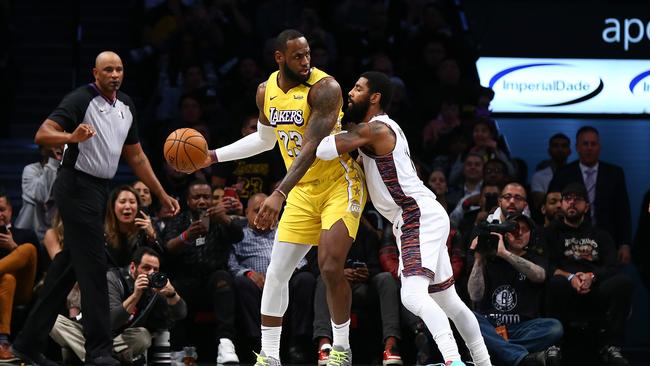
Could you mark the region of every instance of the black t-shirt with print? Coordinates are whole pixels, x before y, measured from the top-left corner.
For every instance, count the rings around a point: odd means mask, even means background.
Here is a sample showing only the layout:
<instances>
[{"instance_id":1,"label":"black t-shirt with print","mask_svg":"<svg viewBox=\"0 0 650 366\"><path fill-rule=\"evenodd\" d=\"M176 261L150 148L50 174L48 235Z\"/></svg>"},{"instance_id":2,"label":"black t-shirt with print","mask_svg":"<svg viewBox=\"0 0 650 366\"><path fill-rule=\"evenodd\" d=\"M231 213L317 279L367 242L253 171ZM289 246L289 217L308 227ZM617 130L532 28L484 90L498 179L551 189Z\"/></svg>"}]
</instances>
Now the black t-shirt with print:
<instances>
[{"instance_id":1,"label":"black t-shirt with print","mask_svg":"<svg viewBox=\"0 0 650 366\"><path fill-rule=\"evenodd\" d=\"M498 257L487 260L485 278L485 291L483 299L479 305L479 312L485 315L496 325L506 325L513 324L539 317L539 312L544 284L531 282L525 274L518 271L509 263ZM542 267L547 268L546 259L531 252L527 252L522 257Z\"/></svg>"},{"instance_id":2,"label":"black t-shirt with print","mask_svg":"<svg viewBox=\"0 0 650 366\"><path fill-rule=\"evenodd\" d=\"M555 222L545 230L546 242L549 249L550 272L559 269L570 273L585 272L592 272L597 276L597 281L601 281L617 273L618 269L616 268L617 258L616 248L613 239L607 232L596 227L585 221L576 228L569 226L562 222Z\"/></svg>"}]
</instances>

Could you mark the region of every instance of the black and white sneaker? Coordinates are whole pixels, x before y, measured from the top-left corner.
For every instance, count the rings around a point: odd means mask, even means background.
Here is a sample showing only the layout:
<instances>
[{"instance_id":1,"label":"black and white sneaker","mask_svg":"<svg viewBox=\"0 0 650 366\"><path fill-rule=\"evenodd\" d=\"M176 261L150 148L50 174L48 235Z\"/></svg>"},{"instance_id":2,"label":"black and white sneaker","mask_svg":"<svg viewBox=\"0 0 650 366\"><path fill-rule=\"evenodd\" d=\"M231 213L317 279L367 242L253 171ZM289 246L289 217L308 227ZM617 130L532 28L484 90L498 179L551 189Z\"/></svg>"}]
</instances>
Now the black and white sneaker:
<instances>
[{"instance_id":1,"label":"black and white sneaker","mask_svg":"<svg viewBox=\"0 0 650 366\"><path fill-rule=\"evenodd\" d=\"M561 366L562 360L561 351L560 347L553 345L546 349L545 353L546 365L547 366Z\"/></svg>"},{"instance_id":2,"label":"black and white sneaker","mask_svg":"<svg viewBox=\"0 0 650 366\"><path fill-rule=\"evenodd\" d=\"M628 366L629 364L628 360L622 355L620 347L616 346L604 346L600 351L600 357L603 364L610 366Z\"/></svg>"}]
</instances>

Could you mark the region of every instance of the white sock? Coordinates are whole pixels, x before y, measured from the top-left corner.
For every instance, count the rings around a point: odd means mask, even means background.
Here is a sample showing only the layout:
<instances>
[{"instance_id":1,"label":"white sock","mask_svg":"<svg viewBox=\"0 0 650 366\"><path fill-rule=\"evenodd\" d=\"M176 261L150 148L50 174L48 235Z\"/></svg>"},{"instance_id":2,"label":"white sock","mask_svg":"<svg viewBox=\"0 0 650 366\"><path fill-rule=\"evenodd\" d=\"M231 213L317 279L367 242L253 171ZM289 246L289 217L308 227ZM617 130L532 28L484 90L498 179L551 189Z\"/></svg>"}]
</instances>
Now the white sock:
<instances>
[{"instance_id":1,"label":"white sock","mask_svg":"<svg viewBox=\"0 0 650 366\"><path fill-rule=\"evenodd\" d=\"M269 327L262 325L261 328L261 349L265 354L266 356L270 356L278 360L280 359L279 352L281 335L282 327Z\"/></svg>"},{"instance_id":2,"label":"white sock","mask_svg":"<svg viewBox=\"0 0 650 366\"><path fill-rule=\"evenodd\" d=\"M475 315L469 309L460 299L457 294L453 286L445 290L430 295L435 301L444 311L449 318L453 321L466 344L476 366L487 366L491 365L489 354L480 331L479 325Z\"/></svg>"},{"instance_id":3,"label":"white sock","mask_svg":"<svg viewBox=\"0 0 650 366\"><path fill-rule=\"evenodd\" d=\"M445 362L450 361L461 361L456 342L452 332L443 332L435 335L433 338Z\"/></svg>"},{"instance_id":4,"label":"white sock","mask_svg":"<svg viewBox=\"0 0 650 366\"><path fill-rule=\"evenodd\" d=\"M331 320L332 329L333 335L333 340L332 345L341 347L345 350L350 349L349 338L350 318L344 323L339 325L335 324L333 320Z\"/></svg>"},{"instance_id":5,"label":"white sock","mask_svg":"<svg viewBox=\"0 0 650 366\"><path fill-rule=\"evenodd\" d=\"M490 366L491 364L490 357L488 351L484 342L483 338L480 339L471 343L466 343L471 355L473 361L476 366Z\"/></svg>"}]
</instances>

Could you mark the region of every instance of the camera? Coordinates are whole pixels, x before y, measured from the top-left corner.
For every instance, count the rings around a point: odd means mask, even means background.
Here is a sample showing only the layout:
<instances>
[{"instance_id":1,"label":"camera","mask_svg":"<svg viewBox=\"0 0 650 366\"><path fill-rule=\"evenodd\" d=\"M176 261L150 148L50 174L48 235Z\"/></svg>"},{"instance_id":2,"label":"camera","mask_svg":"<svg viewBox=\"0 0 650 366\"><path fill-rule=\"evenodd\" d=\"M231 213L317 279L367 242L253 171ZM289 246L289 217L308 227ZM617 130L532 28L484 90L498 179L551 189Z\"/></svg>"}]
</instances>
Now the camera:
<instances>
[{"instance_id":1,"label":"camera","mask_svg":"<svg viewBox=\"0 0 650 366\"><path fill-rule=\"evenodd\" d=\"M512 220L507 220L502 223L500 223L496 220L491 223L484 221L479 223L477 227L479 234L475 251L483 255L495 255L498 247L498 236L491 234L494 233L504 234L510 232L514 232L518 230L518 225L516 221Z\"/></svg>"},{"instance_id":2,"label":"camera","mask_svg":"<svg viewBox=\"0 0 650 366\"><path fill-rule=\"evenodd\" d=\"M152 272L152 273L148 275L149 285L149 287L153 288L158 289L162 288L166 286L168 280L168 276L165 274L161 272Z\"/></svg>"}]
</instances>

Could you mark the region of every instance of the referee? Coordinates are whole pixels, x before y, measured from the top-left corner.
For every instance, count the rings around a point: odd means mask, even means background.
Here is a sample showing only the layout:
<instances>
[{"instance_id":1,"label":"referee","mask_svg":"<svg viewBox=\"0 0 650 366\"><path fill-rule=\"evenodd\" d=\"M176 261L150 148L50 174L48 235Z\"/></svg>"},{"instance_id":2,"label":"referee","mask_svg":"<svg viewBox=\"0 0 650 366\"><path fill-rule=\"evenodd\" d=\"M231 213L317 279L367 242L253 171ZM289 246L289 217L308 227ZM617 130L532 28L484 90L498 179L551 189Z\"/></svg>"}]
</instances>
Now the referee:
<instances>
[{"instance_id":1,"label":"referee","mask_svg":"<svg viewBox=\"0 0 650 366\"><path fill-rule=\"evenodd\" d=\"M139 179L151 189L174 216L180 210L177 201L166 193L154 174L138 140L134 103L130 97L119 91L123 78L123 63L115 52L105 51L97 56L93 70L95 82L81 87L68 94L40 127L35 136L35 142L40 145L49 146L68 144L53 189L54 197L64 224L65 245L62 251L53 259L46 277L45 285L22 330L13 344L12 351L18 357L28 364L49 366L57 364L43 356L41 352L46 348L48 335L56 319L59 304L63 303L75 282L79 282L83 315L86 357L86 364L106 366L120 365L118 361L111 357L112 344L106 276L107 265L104 247L104 235L103 222L110 180L115 174L122 155Z\"/></svg>"}]
</instances>

